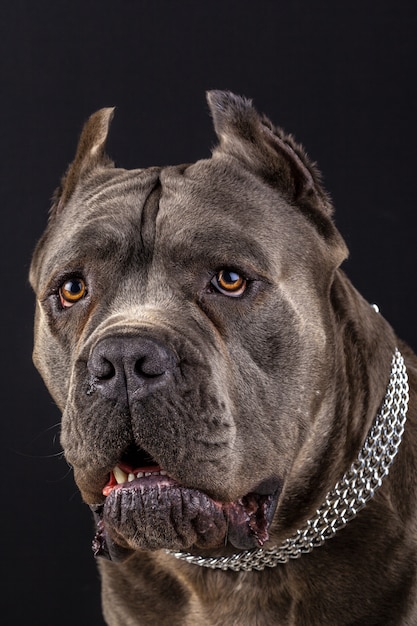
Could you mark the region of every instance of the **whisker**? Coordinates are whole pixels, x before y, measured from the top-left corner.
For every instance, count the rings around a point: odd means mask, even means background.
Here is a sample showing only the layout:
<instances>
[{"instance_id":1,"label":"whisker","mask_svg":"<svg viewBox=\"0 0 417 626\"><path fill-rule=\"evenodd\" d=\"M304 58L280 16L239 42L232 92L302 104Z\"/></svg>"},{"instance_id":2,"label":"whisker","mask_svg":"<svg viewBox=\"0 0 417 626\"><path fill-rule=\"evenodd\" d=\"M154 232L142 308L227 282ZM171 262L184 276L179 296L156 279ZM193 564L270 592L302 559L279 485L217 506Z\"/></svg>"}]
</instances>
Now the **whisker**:
<instances>
[{"instance_id":1,"label":"whisker","mask_svg":"<svg viewBox=\"0 0 417 626\"><path fill-rule=\"evenodd\" d=\"M55 479L47 479L45 482L49 484L56 484L61 482L67 479L67 477L71 474L72 468L68 468L68 469L64 474L64 475L59 477Z\"/></svg>"},{"instance_id":2,"label":"whisker","mask_svg":"<svg viewBox=\"0 0 417 626\"><path fill-rule=\"evenodd\" d=\"M64 456L64 452L62 450L58 452L54 453L46 454L34 454L28 453L12 448L11 447L12 452L17 455L24 458L37 459L49 459L62 457Z\"/></svg>"},{"instance_id":3,"label":"whisker","mask_svg":"<svg viewBox=\"0 0 417 626\"><path fill-rule=\"evenodd\" d=\"M48 454L33 453L27 452L20 448L11 447L11 451L15 454L21 457L28 458L40 459L57 458L63 456L63 451L56 452ZM38 442L41 438L46 436L49 432L53 430L60 429L61 425L61 422L58 422L44 429L33 437L30 441L24 444L26 449L33 448L34 444ZM48 447L51 447L52 442L52 447L56 447L59 443L58 437L59 433L55 433L51 440L47 440Z\"/></svg>"}]
</instances>

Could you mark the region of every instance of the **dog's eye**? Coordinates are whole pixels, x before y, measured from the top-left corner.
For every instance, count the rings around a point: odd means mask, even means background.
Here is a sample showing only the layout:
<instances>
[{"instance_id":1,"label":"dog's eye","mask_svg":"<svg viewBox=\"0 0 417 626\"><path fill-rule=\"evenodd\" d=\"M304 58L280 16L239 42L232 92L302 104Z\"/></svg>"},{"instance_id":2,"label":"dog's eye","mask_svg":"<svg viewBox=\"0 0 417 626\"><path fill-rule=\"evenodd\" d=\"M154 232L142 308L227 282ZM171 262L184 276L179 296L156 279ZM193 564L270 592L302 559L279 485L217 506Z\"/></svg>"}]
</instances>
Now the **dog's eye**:
<instances>
[{"instance_id":1,"label":"dog's eye","mask_svg":"<svg viewBox=\"0 0 417 626\"><path fill-rule=\"evenodd\" d=\"M234 297L241 296L244 292L248 282L238 273L232 270L222 269L212 278L211 284L222 294Z\"/></svg>"},{"instance_id":2,"label":"dog's eye","mask_svg":"<svg viewBox=\"0 0 417 626\"><path fill-rule=\"evenodd\" d=\"M60 301L62 306L65 308L69 308L84 297L86 293L86 285L83 279L78 277L76 278L71 278L65 281L61 286L59 290Z\"/></svg>"}]
</instances>

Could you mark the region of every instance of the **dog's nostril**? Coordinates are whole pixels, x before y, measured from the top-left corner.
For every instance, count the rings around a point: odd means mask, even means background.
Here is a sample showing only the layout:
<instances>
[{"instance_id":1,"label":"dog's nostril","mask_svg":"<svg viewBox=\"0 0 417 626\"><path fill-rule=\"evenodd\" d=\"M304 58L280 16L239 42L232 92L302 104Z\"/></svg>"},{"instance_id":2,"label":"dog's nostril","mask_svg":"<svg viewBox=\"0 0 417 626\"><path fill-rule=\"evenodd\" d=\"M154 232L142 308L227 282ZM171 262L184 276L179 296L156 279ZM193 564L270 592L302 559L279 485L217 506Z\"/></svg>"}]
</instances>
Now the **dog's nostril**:
<instances>
[{"instance_id":1,"label":"dog's nostril","mask_svg":"<svg viewBox=\"0 0 417 626\"><path fill-rule=\"evenodd\" d=\"M112 379L116 374L116 368L112 362L107 358L98 352L94 352L91 359L89 360L88 367L90 372L95 379L100 381L104 381Z\"/></svg>"},{"instance_id":2,"label":"dog's nostril","mask_svg":"<svg viewBox=\"0 0 417 626\"><path fill-rule=\"evenodd\" d=\"M100 371L95 376L101 380L109 380L115 376L116 372L114 365L108 360L107 359L103 359L101 365Z\"/></svg>"},{"instance_id":3,"label":"dog's nostril","mask_svg":"<svg viewBox=\"0 0 417 626\"><path fill-rule=\"evenodd\" d=\"M147 357L143 357L135 361L134 367L134 371L137 376L147 378L156 378L163 375L166 371L165 364L159 363L155 363L151 358Z\"/></svg>"}]
</instances>

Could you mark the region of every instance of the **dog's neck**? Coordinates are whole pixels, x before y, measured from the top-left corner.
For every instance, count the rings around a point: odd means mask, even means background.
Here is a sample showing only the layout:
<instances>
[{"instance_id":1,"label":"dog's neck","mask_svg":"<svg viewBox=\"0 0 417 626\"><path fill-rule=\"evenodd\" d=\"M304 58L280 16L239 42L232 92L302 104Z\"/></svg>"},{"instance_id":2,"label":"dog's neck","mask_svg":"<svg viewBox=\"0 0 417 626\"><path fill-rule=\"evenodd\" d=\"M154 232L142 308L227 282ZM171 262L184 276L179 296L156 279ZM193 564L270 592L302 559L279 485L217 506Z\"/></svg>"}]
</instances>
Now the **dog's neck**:
<instances>
[{"instance_id":1,"label":"dog's neck","mask_svg":"<svg viewBox=\"0 0 417 626\"><path fill-rule=\"evenodd\" d=\"M401 444L408 406L408 378L403 358L397 348L392 359L390 376L384 400L357 458L333 489L327 495L323 504L309 520L293 535L285 540L281 545L268 549L257 549L244 551L230 556L218 557L199 557L186 552L167 551L170 555L193 564L214 569L241 571L261 570L295 559L321 545L328 539L332 538L338 530L342 528L372 499L388 472Z\"/></svg>"}]
</instances>

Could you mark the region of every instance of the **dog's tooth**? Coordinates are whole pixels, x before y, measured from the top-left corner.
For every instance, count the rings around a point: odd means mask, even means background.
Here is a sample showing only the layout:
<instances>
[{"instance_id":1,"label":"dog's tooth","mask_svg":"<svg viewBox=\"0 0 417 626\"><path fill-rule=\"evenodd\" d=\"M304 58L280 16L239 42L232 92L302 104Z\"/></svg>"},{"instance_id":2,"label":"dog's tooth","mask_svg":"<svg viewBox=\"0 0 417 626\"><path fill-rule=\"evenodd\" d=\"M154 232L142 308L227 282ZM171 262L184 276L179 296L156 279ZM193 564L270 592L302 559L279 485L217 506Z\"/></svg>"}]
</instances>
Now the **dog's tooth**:
<instances>
[{"instance_id":1,"label":"dog's tooth","mask_svg":"<svg viewBox=\"0 0 417 626\"><path fill-rule=\"evenodd\" d=\"M167 474L167 472L163 470L162 470L158 473L162 476L166 476Z\"/></svg>"},{"instance_id":2,"label":"dog's tooth","mask_svg":"<svg viewBox=\"0 0 417 626\"><path fill-rule=\"evenodd\" d=\"M135 475L133 473L129 473L128 476L128 482L130 482L134 480L135 479Z\"/></svg>"},{"instance_id":3,"label":"dog's tooth","mask_svg":"<svg viewBox=\"0 0 417 626\"><path fill-rule=\"evenodd\" d=\"M118 484L121 484L127 481L127 474L116 465L113 471L114 476Z\"/></svg>"},{"instance_id":4,"label":"dog's tooth","mask_svg":"<svg viewBox=\"0 0 417 626\"><path fill-rule=\"evenodd\" d=\"M144 474L143 472L138 472L137 474L137 478L143 478Z\"/></svg>"},{"instance_id":5,"label":"dog's tooth","mask_svg":"<svg viewBox=\"0 0 417 626\"><path fill-rule=\"evenodd\" d=\"M153 474L150 472L145 472L144 475L146 477L150 476Z\"/></svg>"}]
</instances>

